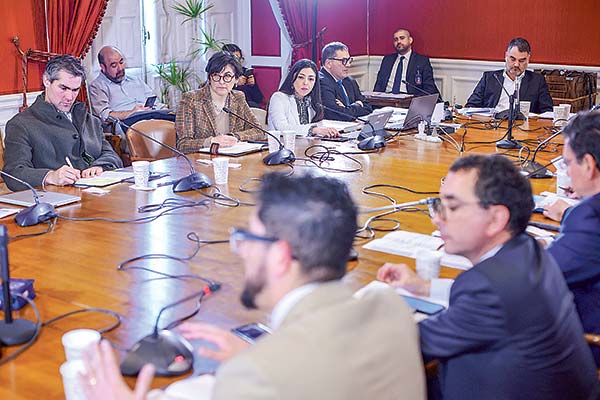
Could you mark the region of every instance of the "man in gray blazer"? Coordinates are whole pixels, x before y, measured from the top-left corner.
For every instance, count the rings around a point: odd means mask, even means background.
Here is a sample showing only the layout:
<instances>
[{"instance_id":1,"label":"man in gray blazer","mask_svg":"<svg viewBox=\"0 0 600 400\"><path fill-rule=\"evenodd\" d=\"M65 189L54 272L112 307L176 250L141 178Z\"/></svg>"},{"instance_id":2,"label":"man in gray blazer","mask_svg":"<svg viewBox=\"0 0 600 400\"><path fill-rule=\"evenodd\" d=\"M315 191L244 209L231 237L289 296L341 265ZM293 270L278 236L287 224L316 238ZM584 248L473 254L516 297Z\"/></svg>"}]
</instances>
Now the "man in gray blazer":
<instances>
[{"instance_id":1,"label":"man in gray blazer","mask_svg":"<svg viewBox=\"0 0 600 400\"><path fill-rule=\"evenodd\" d=\"M40 186L47 184L62 186L71 184L79 179L101 174L103 170L109 170L122 167L122 162L104 137L99 120L88 112L84 103L75 101L81 86L85 79L85 72L79 61L70 55L58 55L48 61L43 77L44 91L29 108L15 116L7 122L4 154L5 162L4 171L34 186ZM12 190L26 190L26 186L10 178L5 178L8 187Z\"/></svg>"},{"instance_id":2,"label":"man in gray blazer","mask_svg":"<svg viewBox=\"0 0 600 400\"><path fill-rule=\"evenodd\" d=\"M230 241L233 249L243 258L245 266L245 286L240 299L245 306L271 312L272 335L262 335L253 346L243 346L228 332L208 325L188 324L182 329L187 337L201 338L218 344L219 350L202 351L202 355L216 357L225 361L217 372L211 399L326 399L330 400L399 399L425 399L424 376L417 331L410 312L401 298L391 289L371 291L357 299L341 280L346 271L346 261L353 242L356 229L356 208L343 182L327 177L268 175L264 176L256 213L251 216L248 230L233 229ZM88 391L88 398L102 398L102 394L111 393L112 397L123 398L133 395L125 385L121 393L102 391L117 386L114 382L122 382L115 365L100 370L92 364L87 377L95 384ZM178 393L157 395L151 398L200 398L194 387L199 378L192 378L177 385L180 389ZM140 398L151 377L147 368L142 371L136 398ZM112 358L111 348L104 345L96 355L100 360Z\"/></svg>"}]
</instances>

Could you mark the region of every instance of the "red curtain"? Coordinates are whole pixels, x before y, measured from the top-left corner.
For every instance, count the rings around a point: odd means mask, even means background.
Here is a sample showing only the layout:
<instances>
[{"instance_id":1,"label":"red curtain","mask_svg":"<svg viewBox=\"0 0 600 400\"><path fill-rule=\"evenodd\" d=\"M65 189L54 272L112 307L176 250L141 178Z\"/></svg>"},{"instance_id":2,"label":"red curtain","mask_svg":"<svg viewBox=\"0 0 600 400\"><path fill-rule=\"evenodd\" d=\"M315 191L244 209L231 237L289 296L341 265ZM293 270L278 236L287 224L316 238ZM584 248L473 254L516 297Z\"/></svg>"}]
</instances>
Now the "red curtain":
<instances>
[{"instance_id":1,"label":"red curtain","mask_svg":"<svg viewBox=\"0 0 600 400\"><path fill-rule=\"evenodd\" d=\"M107 7L108 0L47 0L47 20L49 43L49 50L51 53L64 54L70 54L79 58L83 58L89 49L95 37Z\"/></svg>"},{"instance_id":2,"label":"red curtain","mask_svg":"<svg viewBox=\"0 0 600 400\"><path fill-rule=\"evenodd\" d=\"M311 59L313 46L312 39L313 16L312 7L313 0L278 0L286 28L292 40L292 46L293 50L292 57L292 64L298 60L304 58ZM320 58L320 47L322 47L322 43L317 43L317 65ZM322 30L318 36L318 41L322 42Z\"/></svg>"}]
</instances>

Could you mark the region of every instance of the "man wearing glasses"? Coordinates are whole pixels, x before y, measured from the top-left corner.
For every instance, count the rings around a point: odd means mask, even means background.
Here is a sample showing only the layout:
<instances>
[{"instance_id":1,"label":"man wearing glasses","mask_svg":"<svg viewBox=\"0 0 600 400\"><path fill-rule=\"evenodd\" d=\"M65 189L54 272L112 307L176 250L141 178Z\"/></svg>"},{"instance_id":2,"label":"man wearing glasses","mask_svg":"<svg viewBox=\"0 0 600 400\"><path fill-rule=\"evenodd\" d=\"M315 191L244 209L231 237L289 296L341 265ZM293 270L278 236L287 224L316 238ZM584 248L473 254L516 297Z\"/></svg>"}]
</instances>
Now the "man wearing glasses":
<instances>
[{"instance_id":1,"label":"man wearing glasses","mask_svg":"<svg viewBox=\"0 0 600 400\"><path fill-rule=\"evenodd\" d=\"M352 290L340 281L346 273L346 262L356 231L356 209L345 185L340 181L327 177L268 174L263 177L256 213L251 216L248 230L233 229L230 240L233 250L241 256L245 267L245 277L241 300L246 307L270 312L272 333L261 335L251 347L230 332L207 324L189 323L180 327L187 338L200 338L217 344L218 350L201 349L201 354L224 362L218 369L212 395L212 400L251 399L272 399L385 400L400 399L425 400L425 390L422 361L418 348L417 330L407 306L394 291L386 288L367 292L362 297L354 297ZM91 365L95 385L87 389L89 399L114 398L132 398L132 393L123 382L115 362L100 371ZM203 378L193 378L178 383L179 391L166 398L189 399L201 398L195 388ZM95 355L103 366L113 353L106 342ZM147 387L149 374L146 367L138 381L138 388ZM121 387L121 392L108 392L106 387ZM144 398L143 390L137 389L137 398Z\"/></svg>"},{"instance_id":2,"label":"man wearing glasses","mask_svg":"<svg viewBox=\"0 0 600 400\"><path fill-rule=\"evenodd\" d=\"M524 233L534 206L530 185L508 158L498 155L487 156L475 155L458 159L451 167L440 191L440 199L432 204L432 221L438 226L445 243L446 252L467 257L475 266L461 274L451 286L448 310L419 323L421 350L425 360L438 359L440 363L440 388L444 399L590 399L597 381L596 371L590 351L583 338L583 331L569 291L556 262L534 239ZM403 287L418 295L437 295L439 282L423 280L405 265L386 264L378 272L378 278L398 287Z\"/></svg>"},{"instance_id":3,"label":"man wearing glasses","mask_svg":"<svg viewBox=\"0 0 600 400\"><path fill-rule=\"evenodd\" d=\"M348 121L353 121L356 117L360 117L371 113L372 109L370 105L362 94L356 80L348 75L349 68L353 60L346 45L340 42L333 42L323 46L321 59L322 67L319 73L319 80L321 87L322 104L326 107L324 111L325 119Z\"/></svg>"}]
</instances>

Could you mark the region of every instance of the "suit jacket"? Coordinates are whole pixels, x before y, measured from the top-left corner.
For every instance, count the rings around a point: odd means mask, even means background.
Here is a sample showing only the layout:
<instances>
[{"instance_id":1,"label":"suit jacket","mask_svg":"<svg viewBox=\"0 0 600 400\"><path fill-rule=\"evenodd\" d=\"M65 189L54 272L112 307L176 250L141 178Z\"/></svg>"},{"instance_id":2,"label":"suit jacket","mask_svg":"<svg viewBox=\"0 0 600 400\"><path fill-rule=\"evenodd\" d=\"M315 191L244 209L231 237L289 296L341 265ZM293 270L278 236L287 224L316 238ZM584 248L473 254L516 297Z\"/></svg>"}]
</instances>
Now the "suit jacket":
<instances>
[{"instance_id":1,"label":"suit jacket","mask_svg":"<svg viewBox=\"0 0 600 400\"><path fill-rule=\"evenodd\" d=\"M419 96L425 94L416 88L419 88L428 94L440 93L434 81L433 72L429 57L417 53L412 51L407 67L406 80L409 84L406 87L408 93ZM373 90L377 92L385 92L393 66L399 54L395 53L384 56L379 70L377 76L376 82ZM421 84L417 84L416 79L417 71L421 71Z\"/></svg>"},{"instance_id":2,"label":"suit jacket","mask_svg":"<svg viewBox=\"0 0 600 400\"><path fill-rule=\"evenodd\" d=\"M69 158L75 168L83 170L93 166L99 166L105 170L109 170L122 167L122 162L105 138L101 126L100 120L88 112L84 103L79 102L74 104L71 110L72 123L63 112L58 112L52 104L45 101L43 92L29 108L16 115L7 123L6 132L4 157L5 161L4 171L21 179L34 186L41 186L47 173L65 165L65 157ZM5 178L7 186L12 190L23 190L27 187L9 178ZM84 159L84 154L91 156L88 160Z\"/></svg>"},{"instance_id":3,"label":"suit jacket","mask_svg":"<svg viewBox=\"0 0 600 400\"><path fill-rule=\"evenodd\" d=\"M449 309L420 323L421 349L426 359L437 358L441 363L441 385L444 399L545 399L588 399L597 382L596 369L590 352L584 340L582 328L569 291L554 259L531 237L521 234L508 241L496 255L477 264L471 269L459 275L451 289Z\"/></svg>"},{"instance_id":4,"label":"suit jacket","mask_svg":"<svg viewBox=\"0 0 600 400\"><path fill-rule=\"evenodd\" d=\"M347 93L351 104L346 107L339 106L336 102L336 99L344 103L344 96L341 89L332 75L322 67L319 73L319 82L321 86L321 95L323 105L337 111L324 110L324 119L348 121L352 121L357 118L372 113L372 108L364 96L363 96L355 79L351 77L346 77L341 81ZM361 101L363 106L355 102Z\"/></svg>"},{"instance_id":5,"label":"suit jacket","mask_svg":"<svg viewBox=\"0 0 600 400\"><path fill-rule=\"evenodd\" d=\"M185 153L197 152L201 148L205 147L205 140L216 135L216 113L211 99L209 85L205 84L202 88L184 93L177 109L175 125L176 131L176 148ZM229 113L229 132L237 135L240 140L265 140L265 134L233 115ZM244 94L234 89L229 95L229 103L227 107L232 111L255 124L261 126L246 102Z\"/></svg>"},{"instance_id":6,"label":"suit jacket","mask_svg":"<svg viewBox=\"0 0 600 400\"><path fill-rule=\"evenodd\" d=\"M567 284L573 293L576 307L581 319L583 327L585 332L600 334L600 193L584 200L576 206L568 209L565 213L562 221L559 236L549 245L548 250L556 260L564 275ZM597 366L600 366L600 347L591 346Z\"/></svg>"},{"instance_id":7,"label":"suit jacket","mask_svg":"<svg viewBox=\"0 0 600 400\"><path fill-rule=\"evenodd\" d=\"M321 285L292 308L280 327L273 334L258 341L253 347L221 366L218 370L212 400L249 399L278 399L295 400L318 399L339 400L390 399L425 399L425 391L422 361L418 349L417 331L410 312L404 303L393 290L372 291L359 300L352 297L352 292L340 282L330 282Z\"/></svg>"},{"instance_id":8,"label":"suit jacket","mask_svg":"<svg viewBox=\"0 0 600 400\"><path fill-rule=\"evenodd\" d=\"M522 101L527 101L531 102L531 106L530 111L534 113L541 113L553 110L553 101L548 89L545 78L540 74L526 70L519 89L519 99ZM503 74L504 70L498 70L485 72L467 101L465 107L482 107L493 108L498 104L502 90L504 78ZM494 76L501 82L499 83Z\"/></svg>"},{"instance_id":9,"label":"suit jacket","mask_svg":"<svg viewBox=\"0 0 600 400\"><path fill-rule=\"evenodd\" d=\"M301 125L297 105L294 95L290 95L280 92L275 92L272 96L269 102L268 113L268 125L269 129L278 130L294 130L298 134L307 135L310 127L317 124L312 123ZM311 107L308 108L309 122L313 119L316 114L315 110Z\"/></svg>"}]
</instances>

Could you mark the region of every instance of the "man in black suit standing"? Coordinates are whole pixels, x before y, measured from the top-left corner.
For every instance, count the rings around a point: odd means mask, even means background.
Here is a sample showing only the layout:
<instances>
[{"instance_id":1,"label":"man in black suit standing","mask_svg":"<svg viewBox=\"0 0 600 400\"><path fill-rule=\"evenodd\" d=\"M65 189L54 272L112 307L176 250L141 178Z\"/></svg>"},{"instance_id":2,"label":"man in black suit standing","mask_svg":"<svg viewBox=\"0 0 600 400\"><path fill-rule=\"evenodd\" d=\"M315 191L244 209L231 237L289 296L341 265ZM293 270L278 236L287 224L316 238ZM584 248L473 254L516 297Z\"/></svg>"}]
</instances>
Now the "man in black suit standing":
<instances>
[{"instance_id":1,"label":"man in black suit standing","mask_svg":"<svg viewBox=\"0 0 600 400\"><path fill-rule=\"evenodd\" d=\"M394 44L397 53L384 56L377 77L374 89L377 92L406 93L417 95L440 93L435 84L432 67L429 58L425 56L412 51L412 47L413 39L408 30L404 29L397 29L393 36ZM403 80L409 84L402 83Z\"/></svg>"},{"instance_id":2,"label":"man in black suit standing","mask_svg":"<svg viewBox=\"0 0 600 400\"><path fill-rule=\"evenodd\" d=\"M331 42L322 48L322 67L319 73L319 80L321 87L322 104L326 107L324 111L325 118L332 120L351 121L359 117L372 113L372 108L364 96L363 96L355 79L349 76L349 67L353 60L346 45L340 42Z\"/></svg>"},{"instance_id":3,"label":"man in black suit standing","mask_svg":"<svg viewBox=\"0 0 600 400\"><path fill-rule=\"evenodd\" d=\"M421 350L425 360L436 359L440 361L440 383L444 400L473 399L542 399L546 400L591 399L597 384L596 370L591 353L584 340L582 327L574 306L573 299L556 261L536 240L524 233L534 207L530 184L509 159L500 155L471 155L459 159L452 164L440 191L440 198L431 204L432 220L439 228L446 252L464 256L473 263L473 267L459 275L450 288L448 309L419 323ZM444 280L423 280L404 264L386 264L378 271L378 278L396 286L403 287L418 295L437 297Z\"/></svg>"},{"instance_id":4,"label":"man in black suit standing","mask_svg":"<svg viewBox=\"0 0 600 400\"><path fill-rule=\"evenodd\" d=\"M466 107L477 107L496 108L497 112L509 109L509 98L507 94L517 93L517 101L531 101L530 111L534 113L541 113L553 110L553 103L544 77L540 74L527 70L531 52L530 44L525 38L514 38L509 44L505 56L505 69L485 72L467 101ZM506 90L502 90L503 85Z\"/></svg>"}]
</instances>

